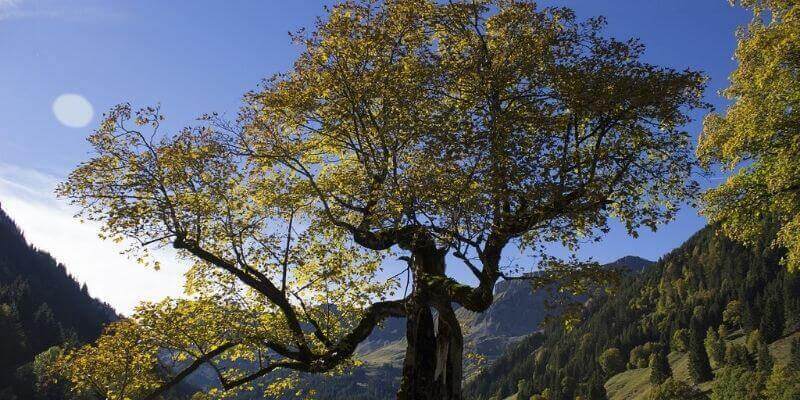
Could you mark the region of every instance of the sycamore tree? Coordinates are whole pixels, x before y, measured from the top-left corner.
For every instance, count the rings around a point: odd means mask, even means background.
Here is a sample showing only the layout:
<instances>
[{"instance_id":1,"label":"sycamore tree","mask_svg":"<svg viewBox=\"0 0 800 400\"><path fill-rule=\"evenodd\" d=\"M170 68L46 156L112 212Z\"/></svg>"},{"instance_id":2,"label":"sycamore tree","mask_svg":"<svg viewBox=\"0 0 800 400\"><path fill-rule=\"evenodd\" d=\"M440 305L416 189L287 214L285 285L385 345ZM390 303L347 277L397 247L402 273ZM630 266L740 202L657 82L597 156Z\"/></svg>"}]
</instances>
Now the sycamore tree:
<instances>
[{"instance_id":1,"label":"sycamore tree","mask_svg":"<svg viewBox=\"0 0 800 400\"><path fill-rule=\"evenodd\" d=\"M754 16L750 23L738 32L738 46L735 52L738 67L731 76L731 85L723 92L733 103L723 114L711 114L706 118L697 153L700 160L708 167L721 166L723 171L731 174L723 184L710 190L704 196L704 212L712 222L720 222L724 232L733 238L751 244L762 242L764 238L788 250L784 262L790 271L800 269L800 128L800 79L800 2L793 0L743 0L741 4L754 10Z\"/></svg>"},{"instance_id":2,"label":"sycamore tree","mask_svg":"<svg viewBox=\"0 0 800 400\"><path fill-rule=\"evenodd\" d=\"M337 4L313 29L292 35L302 50L292 68L265 81L260 89L249 94L236 122L207 116L198 126L172 134L160 132L163 117L156 107L133 112L128 104L114 108L90 139L96 153L71 174L58 192L81 207L84 218L101 221L105 237L137 243L132 250L147 263L147 251L169 245L195 264L187 275L187 298L142 305L132 317L111 326L99 342L67 354L62 366L79 389L112 399L154 399L203 365L217 374L220 388L212 396L263 386L270 393L293 387L299 373L337 373L352 364L355 348L388 316L407 319L407 347L398 399L461 399L463 336L453 307L482 312L492 305L496 281L511 278L503 252L511 247L530 255L551 241L571 246L600 237L614 219L632 234L671 219L681 203L695 195L691 138L682 129L692 108L704 107L702 74L651 65L640 60L644 47L635 40L618 41L602 35L603 18L579 21L569 8L539 8L531 1L362 0ZM603 274L590 263L551 263L583 284ZM460 268L475 279L465 283L451 277ZM400 287L396 278L408 275L407 287Z\"/></svg>"}]
</instances>

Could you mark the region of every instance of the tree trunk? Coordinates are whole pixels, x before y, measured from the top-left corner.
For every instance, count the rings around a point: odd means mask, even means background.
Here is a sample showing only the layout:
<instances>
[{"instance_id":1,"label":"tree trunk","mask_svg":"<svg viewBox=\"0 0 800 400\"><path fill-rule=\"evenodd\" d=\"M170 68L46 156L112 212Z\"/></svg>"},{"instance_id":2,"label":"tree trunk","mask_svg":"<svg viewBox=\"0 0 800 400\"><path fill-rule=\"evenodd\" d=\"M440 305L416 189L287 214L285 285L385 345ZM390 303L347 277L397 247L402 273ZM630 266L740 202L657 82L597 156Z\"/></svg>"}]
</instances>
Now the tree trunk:
<instances>
[{"instance_id":1,"label":"tree trunk","mask_svg":"<svg viewBox=\"0 0 800 400\"><path fill-rule=\"evenodd\" d=\"M463 335L458 321L450 303L437 305L438 314L437 347L437 366L434 377L437 388L441 390L438 399L461 400L461 394L463 346Z\"/></svg>"},{"instance_id":2,"label":"tree trunk","mask_svg":"<svg viewBox=\"0 0 800 400\"><path fill-rule=\"evenodd\" d=\"M437 399L434 395L435 380L434 375L436 367L436 340L432 312L426 304L413 304L408 308L413 308L407 315L407 346L403 369L403 375L400 390L398 394L398 400L432 400Z\"/></svg>"},{"instance_id":3,"label":"tree trunk","mask_svg":"<svg viewBox=\"0 0 800 400\"><path fill-rule=\"evenodd\" d=\"M426 275L444 274L444 253L437 250L427 254L415 254L412 269L414 273L414 289L407 307L407 348L404 362L401 386L397 396L397 400L461 400L462 363L463 351L463 336L451 304L434 300L424 281Z\"/></svg>"}]
</instances>

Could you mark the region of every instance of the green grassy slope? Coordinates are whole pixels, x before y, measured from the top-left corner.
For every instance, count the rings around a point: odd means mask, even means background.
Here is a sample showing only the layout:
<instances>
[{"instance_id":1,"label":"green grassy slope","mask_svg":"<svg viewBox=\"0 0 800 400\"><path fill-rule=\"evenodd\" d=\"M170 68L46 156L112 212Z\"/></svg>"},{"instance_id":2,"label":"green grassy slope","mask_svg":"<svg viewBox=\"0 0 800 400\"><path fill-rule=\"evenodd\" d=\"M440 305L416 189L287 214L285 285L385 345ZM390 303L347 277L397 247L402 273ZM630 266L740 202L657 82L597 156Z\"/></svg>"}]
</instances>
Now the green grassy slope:
<instances>
[{"instance_id":1,"label":"green grassy slope","mask_svg":"<svg viewBox=\"0 0 800 400\"><path fill-rule=\"evenodd\" d=\"M650 367L625 371L610 378L605 385L609 400L637 400L646 399L652 387L649 381ZM771 355L774 357L776 364L785 365L788 361L791 339L800 337L800 331L774 342L769 346ZM674 377L680 380L690 382L688 367L688 353L671 352L669 356L669 361L672 368ZM744 343L745 335L736 335L734 340L729 340L729 343ZM709 391L714 382L707 382L699 385L701 390Z\"/></svg>"}]
</instances>

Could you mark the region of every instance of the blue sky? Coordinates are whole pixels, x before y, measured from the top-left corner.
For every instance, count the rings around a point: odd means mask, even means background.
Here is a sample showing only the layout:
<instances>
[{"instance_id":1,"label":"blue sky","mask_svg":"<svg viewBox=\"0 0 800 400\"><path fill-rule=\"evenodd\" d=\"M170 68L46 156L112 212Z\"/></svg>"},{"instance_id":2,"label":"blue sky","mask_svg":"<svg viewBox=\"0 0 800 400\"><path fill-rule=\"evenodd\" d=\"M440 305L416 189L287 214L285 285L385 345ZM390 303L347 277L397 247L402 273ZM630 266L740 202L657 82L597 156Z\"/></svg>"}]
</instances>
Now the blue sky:
<instances>
[{"instance_id":1,"label":"blue sky","mask_svg":"<svg viewBox=\"0 0 800 400\"><path fill-rule=\"evenodd\" d=\"M0 202L36 245L52 252L95 294L126 313L138 300L179 293L182 267L169 262L162 272L145 271L118 254L115 246L95 240L92 226L81 226L69 217L73 211L52 197L52 186L89 154L85 138L97 123L99 114L116 103L128 101L136 105L161 104L171 127L178 128L205 112L235 113L244 92L255 88L261 79L289 67L297 50L288 39L287 32L312 24L316 16L322 15L324 2L311 0L207 1L0 0ZM579 1L540 1L542 5L572 6L581 18L602 15L608 17L608 34L619 38L638 37L647 45L646 61L681 69L688 67L705 71L710 78L707 100L722 109L725 104L716 92L727 85L727 77L736 65L731 57L735 44L734 30L750 18L745 10L730 7L725 0L583 0ZM615 228L602 243L586 246L580 253L605 262L630 254L656 259L673 248L706 223L693 209L685 209L677 220L655 233L645 233L636 241ZM53 113L53 103L63 94L78 94L90 102L95 113L86 127L76 128L63 125ZM699 115L687 129L695 135L700 131ZM703 180L706 187L720 182Z\"/></svg>"}]
</instances>

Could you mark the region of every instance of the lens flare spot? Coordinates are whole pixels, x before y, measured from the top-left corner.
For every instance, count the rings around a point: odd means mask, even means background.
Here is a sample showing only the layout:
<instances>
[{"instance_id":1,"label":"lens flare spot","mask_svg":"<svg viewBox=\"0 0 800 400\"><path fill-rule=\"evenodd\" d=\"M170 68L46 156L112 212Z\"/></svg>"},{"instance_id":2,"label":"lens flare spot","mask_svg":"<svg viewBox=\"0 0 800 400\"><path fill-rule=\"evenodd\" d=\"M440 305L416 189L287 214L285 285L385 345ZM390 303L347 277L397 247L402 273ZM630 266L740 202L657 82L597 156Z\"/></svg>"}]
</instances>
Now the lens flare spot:
<instances>
[{"instance_id":1,"label":"lens flare spot","mask_svg":"<svg viewBox=\"0 0 800 400\"><path fill-rule=\"evenodd\" d=\"M59 122L67 127L78 128L86 127L91 122L94 112L91 103L84 97L78 94L73 94L69 93L58 96L53 103L52 108L54 115Z\"/></svg>"}]
</instances>

